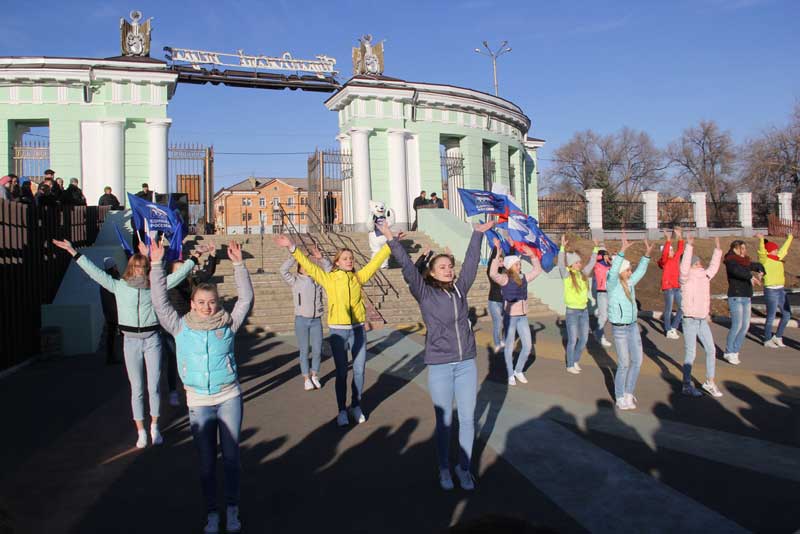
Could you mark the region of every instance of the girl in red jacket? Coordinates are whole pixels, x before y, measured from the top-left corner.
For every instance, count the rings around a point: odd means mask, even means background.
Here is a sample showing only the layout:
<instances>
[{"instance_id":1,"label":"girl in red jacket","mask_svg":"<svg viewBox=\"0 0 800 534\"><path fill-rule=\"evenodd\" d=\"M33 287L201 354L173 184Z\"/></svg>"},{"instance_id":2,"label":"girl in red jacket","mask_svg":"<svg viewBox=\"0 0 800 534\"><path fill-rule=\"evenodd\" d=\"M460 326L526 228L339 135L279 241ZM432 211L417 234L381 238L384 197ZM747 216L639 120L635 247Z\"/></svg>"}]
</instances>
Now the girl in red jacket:
<instances>
[{"instance_id":1,"label":"girl in red jacket","mask_svg":"<svg viewBox=\"0 0 800 534\"><path fill-rule=\"evenodd\" d=\"M682 305L679 278L680 261L684 250L684 242L681 236L681 229L677 227L672 231L673 239L678 239L677 251L673 251L669 231L664 232L666 242L662 249L662 255L657 265L662 269L661 289L664 295L664 308L663 317L664 331L667 338L672 339L679 339L677 328L681 323L682 318L681 303ZM678 310L673 318L673 301Z\"/></svg>"}]
</instances>

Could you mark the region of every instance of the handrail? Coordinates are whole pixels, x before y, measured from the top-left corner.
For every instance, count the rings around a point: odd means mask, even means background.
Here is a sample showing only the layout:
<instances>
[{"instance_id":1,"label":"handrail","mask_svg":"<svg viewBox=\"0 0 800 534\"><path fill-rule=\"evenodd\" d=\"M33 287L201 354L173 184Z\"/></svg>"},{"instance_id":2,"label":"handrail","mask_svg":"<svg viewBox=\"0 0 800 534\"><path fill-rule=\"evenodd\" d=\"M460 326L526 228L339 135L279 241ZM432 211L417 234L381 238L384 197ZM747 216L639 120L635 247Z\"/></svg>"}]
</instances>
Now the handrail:
<instances>
[{"instance_id":1,"label":"handrail","mask_svg":"<svg viewBox=\"0 0 800 534\"><path fill-rule=\"evenodd\" d=\"M360 251L354 240L350 237L339 233L332 229L333 225L325 225L326 231L319 234L326 237L334 248L348 248L354 251L354 256L358 256L362 264L365 265L369 262L371 258ZM384 273L378 270L368 285L373 281L384 296L388 296L390 290L399 298L399 292ZM323 224L318 215L309 204L307 207L307 216L313 220L313 225L322 228ZM341 247L335 243L332 237L337 238L340 242Z\"/></svg>"}]
</instances>

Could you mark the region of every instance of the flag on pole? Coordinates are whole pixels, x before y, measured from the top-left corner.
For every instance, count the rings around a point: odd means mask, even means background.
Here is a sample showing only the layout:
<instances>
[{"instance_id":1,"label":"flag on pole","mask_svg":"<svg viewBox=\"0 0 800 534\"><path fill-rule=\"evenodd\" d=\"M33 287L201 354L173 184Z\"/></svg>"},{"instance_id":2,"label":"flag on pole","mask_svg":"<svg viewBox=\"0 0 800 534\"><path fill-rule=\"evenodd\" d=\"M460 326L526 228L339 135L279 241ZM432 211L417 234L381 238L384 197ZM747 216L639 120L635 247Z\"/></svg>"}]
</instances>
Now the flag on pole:
<instances>
[{"instance_id":1,"label":"flag on pole","mask_svg":"<svg viewBox=\"0 0 800 534\"><path fill-rule=\"evenodd\" d=\"M472 190L459 188L458 192L461 198L466 214L470 216L481 214L492 214L503 213L506 209L507 197L504 195L481 190Z\"/></svg>"},{"instance_id":2,"label":"flag on pole","mask_svg":"<svg viewBox=\"0 0 800 534\"><path fill-rule=\"evenodd\" d=\"M124 250L127 257L130 258L134 253L133 249L126 239L123 235L118 226L114 223L114 227L121 245Z\"/></svg>"}]
</instances>

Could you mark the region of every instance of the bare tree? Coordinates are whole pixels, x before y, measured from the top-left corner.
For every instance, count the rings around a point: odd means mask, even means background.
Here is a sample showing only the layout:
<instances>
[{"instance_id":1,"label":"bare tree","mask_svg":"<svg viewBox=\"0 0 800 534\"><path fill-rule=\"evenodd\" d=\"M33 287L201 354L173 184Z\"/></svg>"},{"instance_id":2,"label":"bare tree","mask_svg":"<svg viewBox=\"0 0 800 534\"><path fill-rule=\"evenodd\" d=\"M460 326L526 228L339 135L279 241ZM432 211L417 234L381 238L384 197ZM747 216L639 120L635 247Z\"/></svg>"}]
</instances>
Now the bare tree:
<instances>
[{"instance_id":1,"label":"bare tree","mask_svg":"<svg viewBox=\"0 0 800 534\"><path fill-rule=\"evenodd\" d=\"M800 189L800 101L795 106L789 124L783 128L773 128L764 133L760 138L749 141L743 150L742 182L763 198L774 198L777 193L783 191L791 191L797 193Z\"/></svg>"},{"instance_id":2,"label":"bare tree","mask_svg":"<svg viewBox=\"0 0 800 534\"><path fill-rule=\"evenodd\" d=\"M625 127L617 133L603 136L589 130L576 133L571 140L557 149L554 154L553 163L547 175L551 189L564 192L571 191L581 191L591 188L602 188L608 197L621 196L628 200L634 199L644 190L654 186L662 180L665 167L662 154L655 146L647 133Z\"/></svg>"},{"instance_id":3,"label":"bare tree","mask_svg":"<svg viewBox=\"0 0 800 534\"><path fill-rule=\"evenodd\" d=\"M733 141L729 132L722 132L714 121L701 121L698 126L686 129L678 140L670 144L667 150L667 156L671 165L676 170L675 177L678 184L683 184L690 191L706 191L709 199L715 206L730 193L732 176L735 169L736 153Z\"/></svg>"}]
</instances>

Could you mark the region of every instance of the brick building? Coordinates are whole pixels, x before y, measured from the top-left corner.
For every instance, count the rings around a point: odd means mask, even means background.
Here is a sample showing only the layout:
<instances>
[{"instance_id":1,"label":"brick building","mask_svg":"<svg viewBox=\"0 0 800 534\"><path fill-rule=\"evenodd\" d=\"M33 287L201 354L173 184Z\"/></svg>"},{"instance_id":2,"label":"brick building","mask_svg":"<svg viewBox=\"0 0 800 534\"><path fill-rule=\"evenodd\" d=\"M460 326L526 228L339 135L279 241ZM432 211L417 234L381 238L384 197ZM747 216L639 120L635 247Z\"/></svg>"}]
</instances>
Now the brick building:
<instances>
[{"instance_id":1,"label":"brick building","mask_svg":"<svg viewBox=\"0 0 800 534\"><path fill-rule=\"evenodd\" d=\"M279 203L298 232L306 232L309 224L307 178L271 178L251 177L221 190L214 195L214 211L216 218L216 233L225 234L260 233L263 220L264 233L280 232L280 211L276 209ZM339 191L333 193L335 205L334 223L342 223L342 205ZM318 217L323 217L319 207L314 207Z\"/></svg>"}]
</instances>

